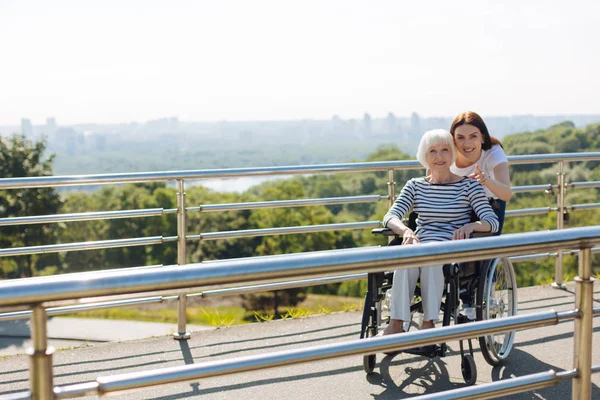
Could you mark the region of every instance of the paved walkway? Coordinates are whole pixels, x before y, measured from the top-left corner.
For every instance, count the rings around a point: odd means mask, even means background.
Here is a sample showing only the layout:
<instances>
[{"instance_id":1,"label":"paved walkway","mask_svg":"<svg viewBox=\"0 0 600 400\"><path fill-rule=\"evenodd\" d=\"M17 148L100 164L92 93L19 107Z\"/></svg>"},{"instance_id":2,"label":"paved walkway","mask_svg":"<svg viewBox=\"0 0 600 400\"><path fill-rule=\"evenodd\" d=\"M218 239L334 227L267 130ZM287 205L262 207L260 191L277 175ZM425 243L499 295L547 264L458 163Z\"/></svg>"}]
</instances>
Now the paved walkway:
<instances>
[{"instance_id":1,"label":"paved walkway","mask_svg":"<svg viewBox=\"0 0 600 400\"><path fill-rule=\"evenodd\" d=\"M370 399L382 400L412 397L416 395L463 387L457 342L450 342L451 353L446 357L430 360L405 354L390 356L379 355L375 373L368 376L363 372L361 356L353 356L202 379L198 381L156 387L141 391L121 394L116 398L129 399L155 399L168 400L197 398L210 399L258 399L262 400L301 399ZM189 341L176 341L169 337L157 337L113 343L106 343L56 352L53 357L55 385L89 382L99 377L204 362L343 341L358 338L360 327L360 312L349 312L297 319L206 330L195 333ZM478 370L478 384L554 369L558 371L571 369L573 365L573 321L566 321L554 326L518 332L514 349L503 365L493 368L486 364L476 343L475 359ZM521 315L548 309L565 310L572 308L574 300L573 286L569 285L567 291L559 291L545 286L519 289L519 306ZM0 397L28 389L28 360L25 355L0 358ZM564 381L553 387L504 398L519 399L563 399L571 397L571 381ZM600 365L600 317L594 320L594 340L593 365ZM593 398L600 398L600 373L593 376ZM596 305L600 305L600 288L596 283L595 291Z\"/></svg>"},{"instance_id":2,"label":"paved walkway","mask_svg":"<svg viewBox=\"0 0 600 400\"><path fill-rule=\"evenodd\" d=\"M63 349L81 346L89 346L99 343L124 341L169 335L177 330L176 324L117 320L91 319L56 317L50 317L47 325L50 345L57 349ZM14 320L12 321L0 321L0 356L25 354L27 348L31 346L30 335L30 320ZM189 325L189 329L196 331L204 330L213 328L196 325Z\"/></svg>"}]
</instances>

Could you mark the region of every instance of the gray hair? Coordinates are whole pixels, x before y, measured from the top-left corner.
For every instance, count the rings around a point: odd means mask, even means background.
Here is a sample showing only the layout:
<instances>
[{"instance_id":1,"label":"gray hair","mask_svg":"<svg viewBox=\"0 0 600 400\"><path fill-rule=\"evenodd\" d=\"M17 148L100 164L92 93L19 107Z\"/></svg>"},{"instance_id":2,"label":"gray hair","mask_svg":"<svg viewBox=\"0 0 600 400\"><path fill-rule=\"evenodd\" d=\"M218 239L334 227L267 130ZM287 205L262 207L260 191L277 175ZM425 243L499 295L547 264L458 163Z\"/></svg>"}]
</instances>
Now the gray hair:
<instances>
[{"instance_id":1,"label":"gray hair","mask_svg":"<svg viewBox=\"0 0 600 400\"><path fill-rule=\"evenodd\" d=\"M454 163L456 159L456 152L453 138L451 134L447 131L443 129L433 129L435 130L430 130L424 133L419 143L416 156L419 162L427 169L429 169L429 166L426 161L426 154L430 147L440 144L447 144L451 150L452 154L452 163Z\"/></svg>"}]
</instances>

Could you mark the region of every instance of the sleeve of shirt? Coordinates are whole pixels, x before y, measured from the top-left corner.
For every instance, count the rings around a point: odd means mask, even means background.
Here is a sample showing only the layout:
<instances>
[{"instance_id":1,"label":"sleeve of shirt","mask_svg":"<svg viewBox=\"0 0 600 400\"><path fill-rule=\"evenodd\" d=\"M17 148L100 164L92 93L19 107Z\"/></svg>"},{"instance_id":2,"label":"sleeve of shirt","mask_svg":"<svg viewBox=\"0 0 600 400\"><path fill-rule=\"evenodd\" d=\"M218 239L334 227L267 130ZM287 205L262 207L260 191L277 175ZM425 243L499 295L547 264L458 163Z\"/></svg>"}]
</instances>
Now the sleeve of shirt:
<instances>
[{"instance_id":1,"label":"sleeve of shirt","mask_svg":"<svg viewBox=\"0 0 600 400\"><path fill-rule=\"evenodd\" d=\"M410 179L405 185L398 196L393 205L385 215L383 219L383 226L387 227L388 222L393 218L402 219L411 208L413 204L415 196L415 183L413 179Z\"/></svg>"},{"instance_id":2,"label":"sleeve of shirt","mask_svg":"<svg viewBox=\"0 0 600 400\"><path fill-rule=\"evenodd\" d=\"M504 163L508 163L506 155L503 149L500 145L493 145L490 149L488 155L488 159L486 163L487 169L488 169L487 174L491 171L498 165Z\"/></svg>"},{"instance_id":3,"label":"sleeve of shirt","mask_svg":"<svg viewBox=\"0 0 600 400\"><path fill-rule=\"evenodd\" d=\"M483 187L478 182L471 180L471 184L468 191L469 200L471 205L479 220L488 222L490 224L492 233L498 232L499 226L499 221L486 196Z\"/></svg>"}]
</instances>

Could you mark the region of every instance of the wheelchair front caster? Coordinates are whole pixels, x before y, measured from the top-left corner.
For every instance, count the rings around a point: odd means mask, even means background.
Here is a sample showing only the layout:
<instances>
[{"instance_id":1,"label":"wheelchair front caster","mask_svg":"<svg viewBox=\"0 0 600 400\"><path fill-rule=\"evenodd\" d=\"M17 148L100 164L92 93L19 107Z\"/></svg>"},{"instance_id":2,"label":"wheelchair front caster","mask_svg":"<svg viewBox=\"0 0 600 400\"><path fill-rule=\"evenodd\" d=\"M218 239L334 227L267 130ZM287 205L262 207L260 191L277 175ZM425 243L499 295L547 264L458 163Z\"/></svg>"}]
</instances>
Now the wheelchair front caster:
<instances>
[{"instance_id":1,"label":"wheelchair front caster","mask_svg":"<svg viewBox=\"0 0 600 400\"><path fill-rule=\"evenodd\" d=\"M477 377L477 371L475 362L473 356L469 354L467 354L462 357L461 366L461 370L463 378L467 385L472 385L476 383Z\"/></svg>"},{"instance_id":2,"label":"wheelchair front caster","mask_svg":"<svg viewBox=\"0 0 600 400\"><path fill-rule=\"evenodd\" d=\"M363 365L364 371L368 374L372 374L374 371L376 364L376 355L365 355L363 358Z\"/></svg>"}]
</instances>

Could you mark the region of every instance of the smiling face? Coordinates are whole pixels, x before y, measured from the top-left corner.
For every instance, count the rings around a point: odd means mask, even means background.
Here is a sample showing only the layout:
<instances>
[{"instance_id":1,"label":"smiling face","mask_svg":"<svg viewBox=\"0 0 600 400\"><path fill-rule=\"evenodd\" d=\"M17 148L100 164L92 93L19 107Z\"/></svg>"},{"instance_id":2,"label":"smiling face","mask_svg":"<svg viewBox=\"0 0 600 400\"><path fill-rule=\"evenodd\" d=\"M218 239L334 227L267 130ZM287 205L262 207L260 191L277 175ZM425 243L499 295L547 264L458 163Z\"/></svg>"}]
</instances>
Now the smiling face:
<instances>
[{"instance_id":1,"label":"smiling face","mask_svg":"<svg viewBox=\"0 0 600 400\"><path fill-rule=\"evenodd\" d=\"M425 159L429 169L432 173L443 172L447 172L453 162L453 153L451 148L449 144L443 143L439 143L431 146L427 150L425 155Z\"/></svg>"},{"instance_id":2,"label":"smiling face","mask_svg":"<svg viewBox=\"0 0 600 400\"><path fill-rule=\"evenodd\" d=\"M459 154L457 162L463 161L463 163L470 164L477 162L481 156L482 150L482 146L484 142L484 138L479 128L473 125L467 124L456 127L454 134L454 141Z\"/></svg>"}]
</instances>

